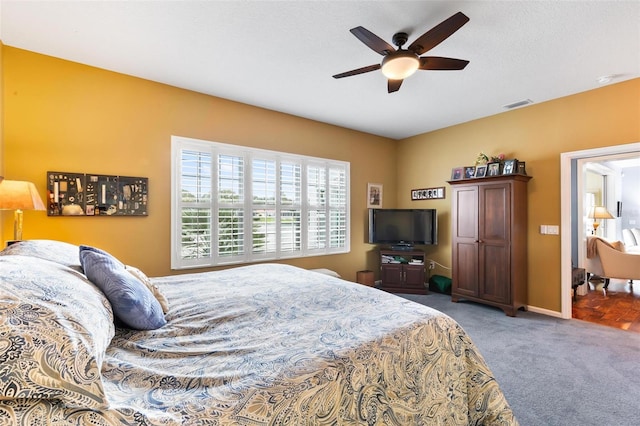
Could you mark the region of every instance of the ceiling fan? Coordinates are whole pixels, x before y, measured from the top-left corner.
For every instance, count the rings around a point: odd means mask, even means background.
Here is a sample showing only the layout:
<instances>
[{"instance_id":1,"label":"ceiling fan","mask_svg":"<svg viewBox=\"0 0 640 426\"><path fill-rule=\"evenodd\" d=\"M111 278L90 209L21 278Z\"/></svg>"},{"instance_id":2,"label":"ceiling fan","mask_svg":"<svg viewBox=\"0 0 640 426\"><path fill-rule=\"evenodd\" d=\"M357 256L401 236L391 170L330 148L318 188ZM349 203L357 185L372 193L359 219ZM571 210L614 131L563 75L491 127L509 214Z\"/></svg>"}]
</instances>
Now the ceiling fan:
<instances>
[{"instance_id":1,"label":"ceiling fan","mask_svg":"<svg viewBox=\"0 0 640 426\"><path fill-rule=\"evenodd\" d=\"M376 52L383 56L382 63L368 66L334 75L336 79L360 74L382 69L382 73L388 78L388 93L398 91L404 79L410 76L417 70L460 70L465 68L469 61L451 58L431 56L420 57L422 54L432 49L450 36L470 20L460 11L431 29L412 42L406 50L401 48L408 40L408 34L404 32L398 32L393 36L392 41L398 48L397 50L379 37L363 27L359 26L350 30L360 41Z\"/></svg>"}]
</instances>

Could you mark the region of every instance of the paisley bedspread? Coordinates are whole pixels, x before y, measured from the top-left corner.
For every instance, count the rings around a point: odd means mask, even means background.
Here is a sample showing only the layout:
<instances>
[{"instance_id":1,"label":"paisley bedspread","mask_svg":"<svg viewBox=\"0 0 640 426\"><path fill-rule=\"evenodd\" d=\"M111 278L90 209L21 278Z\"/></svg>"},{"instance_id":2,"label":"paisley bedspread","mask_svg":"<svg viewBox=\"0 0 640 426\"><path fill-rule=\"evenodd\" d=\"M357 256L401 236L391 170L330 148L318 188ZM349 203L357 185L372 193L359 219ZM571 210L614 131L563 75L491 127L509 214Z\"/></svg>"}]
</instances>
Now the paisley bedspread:
<instances>
[{"instance_id":1,"label":"paisley bedspread","mask_svg":"<svg viewBox=\"0 0 640 426\"><path fill-rule=\"evenodd\" d=\"M164 277L151 279L168 299L167 326L149 332L117 328L103 358L101 371L106 407L75 407L55 399L0 399L0 424L41 425L385 425L512 425L517 423L497 383L474 344L457 323L443 313L378 290L318 273L285 265L269 264L240 267L221 271Z\"/></svg>"}]
</instances>

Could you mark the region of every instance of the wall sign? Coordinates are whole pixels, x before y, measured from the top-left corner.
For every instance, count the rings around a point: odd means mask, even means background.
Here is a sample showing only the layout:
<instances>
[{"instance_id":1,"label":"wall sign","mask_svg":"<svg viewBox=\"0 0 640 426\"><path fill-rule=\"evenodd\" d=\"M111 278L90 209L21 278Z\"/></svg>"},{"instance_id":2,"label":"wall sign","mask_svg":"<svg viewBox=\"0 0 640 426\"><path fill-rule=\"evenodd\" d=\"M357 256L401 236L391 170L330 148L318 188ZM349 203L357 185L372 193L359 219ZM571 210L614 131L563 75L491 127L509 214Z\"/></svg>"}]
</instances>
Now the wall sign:
<instances>
[{"instance_id":1,"label":"wall sign","mask_svg":"<svg viewBox=\"0 0 640 426\"><path fill-rule=\"evenodd\" d=\"M101 215L114 216L146 216L148 203L148 178L75 173L67 172L55 172L49 171L47 175L47 216L97 216Z\"/></svg>"},{"instance_id":2,"label":"wall sign","mask_svg":"<svg viewBox=\"0 0 640 426\"><path fill-rule=\"evenodd\" d=\"M416 201L414 200L437 199L445 199L445 187L435 187L431 188L415 189L411 190L411 200Z\"/></svg>"}]
</instances>

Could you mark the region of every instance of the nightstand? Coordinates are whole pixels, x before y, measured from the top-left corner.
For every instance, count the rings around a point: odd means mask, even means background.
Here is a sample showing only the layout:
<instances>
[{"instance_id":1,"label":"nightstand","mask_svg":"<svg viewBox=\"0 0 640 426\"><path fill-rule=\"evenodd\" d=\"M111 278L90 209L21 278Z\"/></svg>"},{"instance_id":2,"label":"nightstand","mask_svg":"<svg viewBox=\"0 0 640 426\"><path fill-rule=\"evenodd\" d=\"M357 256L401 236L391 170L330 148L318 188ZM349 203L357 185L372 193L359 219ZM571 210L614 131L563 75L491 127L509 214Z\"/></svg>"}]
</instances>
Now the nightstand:
<instances>
[{"instance_id":1,"label":"nightstand","mask_svg":"<svg viewBox=\"0 0 640 426\"><path fill-rule=\"evenodd\" d=\"M358 271L356 274L356 279L357 283L362 284L368 286L374 286L374 275L373 271L367 270L361 270L363 271Z\"/></svg>"}]
</instances>

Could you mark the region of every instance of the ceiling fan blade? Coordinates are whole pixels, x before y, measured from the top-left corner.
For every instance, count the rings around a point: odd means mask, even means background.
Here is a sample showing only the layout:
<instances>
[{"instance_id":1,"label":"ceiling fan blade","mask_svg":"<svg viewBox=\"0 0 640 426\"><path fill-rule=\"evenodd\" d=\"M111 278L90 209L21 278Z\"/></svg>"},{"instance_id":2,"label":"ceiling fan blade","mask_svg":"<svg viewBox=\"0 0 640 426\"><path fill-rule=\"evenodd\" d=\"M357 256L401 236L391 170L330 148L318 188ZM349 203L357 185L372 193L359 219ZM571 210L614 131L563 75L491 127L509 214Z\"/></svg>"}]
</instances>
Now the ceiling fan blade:
<instances>
[{"instance_id":1,"label":"ceiling fan blade","mask_svg":"<svg viewBox=\"0 0 640 426\"><path fill-rule=\"evenodd\" d=\"M419 69L424 70L461 70L465 68L469 61L460 59L441 57L421 57Z\"/></svg>"},{"instance_id":2,"label":"ceiling fan blade","mask_svg":"<svg viewBox=\"0 0 640 426\"><path fill-rule=\"evenodd\" d=\"M373 33L361 26L353 28L349 31L358 38L362 42L370 48L381 55L386 55L395 51L395 48L389 44Z\"/></svg>"},{"instance_id":3,"label":"ceiling fan blade","mask_svg":"<svg viewBox=\"0 0 640 426\"><path fill-rule=\"evenodd\" d=\"M403 81L404 80L393 80L389 79L388 82L388 93L392 93L398 91Z\"/></svg>"},{"instance_id":4,"label":"ceiling fan blade","mask_svg":"<svg viewBox=\"0 0 640 426\"><path fill-rule=\"evenodd\" d=\"M422 35L411 44L408 49L420 55L432 49L450 36L467 22L469 21L469 18L461 12L458 12Z\"/></svg>"},{"instance_id":5,"label":"ceiling fan blade","mask_svg":"<svg viewBox=\"0 0 640 426\"><path fill-rule=\"evenodd\" d=\"M334 75L333 74L333 78L337 78L335 79L361 74L377 70L381 68L381 64L376 64L372 65L353 70Z\"/></svg>"}]
</instances>

